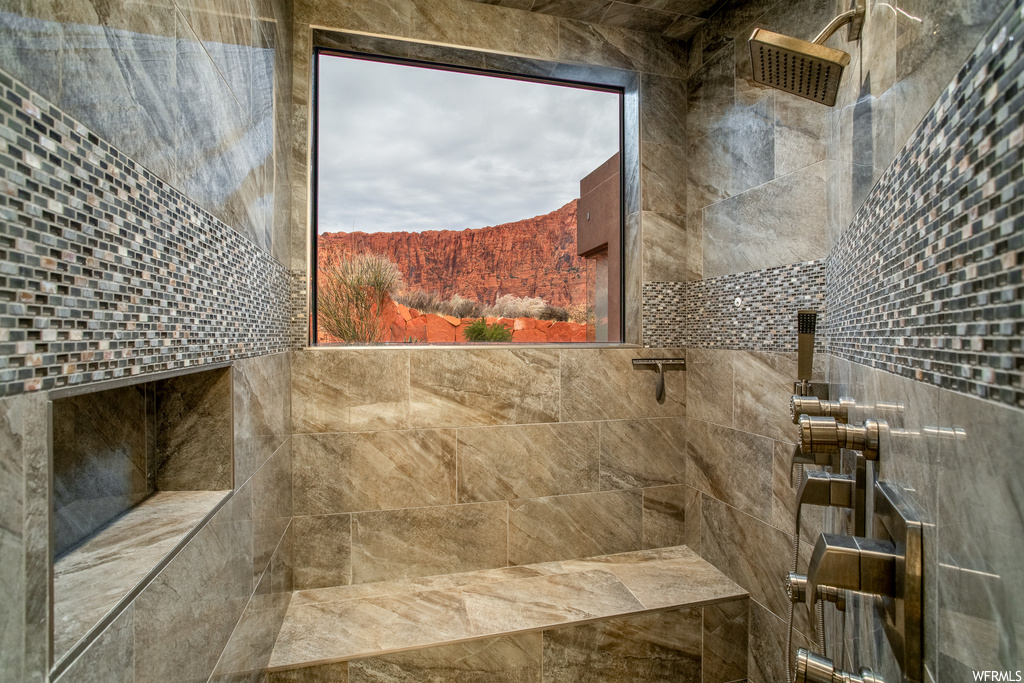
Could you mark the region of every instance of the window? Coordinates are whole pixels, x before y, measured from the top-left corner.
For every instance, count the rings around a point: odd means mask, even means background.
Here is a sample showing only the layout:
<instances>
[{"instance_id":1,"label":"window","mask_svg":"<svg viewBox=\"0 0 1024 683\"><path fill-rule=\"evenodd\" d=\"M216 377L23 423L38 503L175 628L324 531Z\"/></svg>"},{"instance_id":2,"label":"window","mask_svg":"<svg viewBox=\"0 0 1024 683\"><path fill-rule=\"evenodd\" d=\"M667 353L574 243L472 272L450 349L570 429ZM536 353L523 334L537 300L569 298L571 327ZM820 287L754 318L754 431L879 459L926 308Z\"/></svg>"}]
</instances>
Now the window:
<instances>
[{"instance_id":1,"label":"window","mask_svg":"<svg viewBox=\"0 0 1024 683\"><path fill-rule=\"evenodd\" d=\"M622 340L621 189L622 90L563 82L528 80L507 75L321 51L316 56L315 307L312 321L317 343L377 344L502 342L529 343L615 341Z\"/></svg>"}]
</instances>

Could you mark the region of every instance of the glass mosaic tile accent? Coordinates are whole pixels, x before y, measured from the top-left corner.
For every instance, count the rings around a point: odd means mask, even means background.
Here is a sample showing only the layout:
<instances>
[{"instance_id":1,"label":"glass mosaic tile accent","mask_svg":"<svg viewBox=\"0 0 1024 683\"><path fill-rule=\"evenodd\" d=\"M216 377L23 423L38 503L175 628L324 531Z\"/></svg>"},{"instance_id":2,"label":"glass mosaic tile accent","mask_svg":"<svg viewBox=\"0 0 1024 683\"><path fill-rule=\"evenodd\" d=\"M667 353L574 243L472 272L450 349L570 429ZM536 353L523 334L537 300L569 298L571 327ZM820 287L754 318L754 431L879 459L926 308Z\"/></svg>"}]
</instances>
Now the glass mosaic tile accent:
<instances>
[{"instance_id":1,"label":"glass mosaic tile accent","mask_svg":"<svg viewBox=\"0 0 1024 683\"><path fill-rule=\"evenodd\" d=\"M645 282L643 315L644 345L651 347L681 347L780 351L797 351L797 310L824 310L825 261L819 260L689 282Z\"/></svg>"},{"instance_id":2,"label":"glass mosaic tile accent","mask_svg":"<svg viewBox=\"0 0 1024 683\"><path fill-rule=\"evenodd\" d=\"M1007 9L946 89L882 177L829 255L827 272L828 350L836 356L949 389L1024 408L1024 356L1022 352L1024 281L1024 61L1020 53L1024 37L1024 3L1018 0Z\"/></svg>"},{"instance_id":3,"label":"glass mosaic tile accent","mask_svg":"<svg viewBox=\"0 0 1024 683\"><path fill-rule=\"evenodd\" d=\"M0 71L0 331L0 396L145 373L175 369L287 350L290 336L289 271L272 257L37 94Z\"/></svg>"}]
</instances>

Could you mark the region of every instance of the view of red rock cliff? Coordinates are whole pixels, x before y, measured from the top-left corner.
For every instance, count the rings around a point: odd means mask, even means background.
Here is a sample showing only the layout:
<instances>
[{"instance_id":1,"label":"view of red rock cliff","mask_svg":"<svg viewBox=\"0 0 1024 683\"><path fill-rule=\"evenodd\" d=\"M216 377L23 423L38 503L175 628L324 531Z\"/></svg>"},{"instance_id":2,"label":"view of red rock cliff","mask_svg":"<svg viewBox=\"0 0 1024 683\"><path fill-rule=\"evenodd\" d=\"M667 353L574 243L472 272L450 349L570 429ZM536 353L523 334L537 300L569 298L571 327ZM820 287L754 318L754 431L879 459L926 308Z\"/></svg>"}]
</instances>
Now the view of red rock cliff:
<instances>
[{"instance_id":1,"label":"view of red rock cliff","mask_svg":"<svg viewBox=\"0 0 1024 683\"><path fill-rule=\"evenodd\" d=\"M540 297L550 304L563 307L586 302L585 260L576 254L576 221L577 199L549 214L496 226L456 231L322 233L318 240L318 259L322 264L345 254L369 252L385 255L398 265L403 274L405 291L436 292L445 300L456 293L484 304L492 304L499 295Z\"/></svg>"}]
</instances>

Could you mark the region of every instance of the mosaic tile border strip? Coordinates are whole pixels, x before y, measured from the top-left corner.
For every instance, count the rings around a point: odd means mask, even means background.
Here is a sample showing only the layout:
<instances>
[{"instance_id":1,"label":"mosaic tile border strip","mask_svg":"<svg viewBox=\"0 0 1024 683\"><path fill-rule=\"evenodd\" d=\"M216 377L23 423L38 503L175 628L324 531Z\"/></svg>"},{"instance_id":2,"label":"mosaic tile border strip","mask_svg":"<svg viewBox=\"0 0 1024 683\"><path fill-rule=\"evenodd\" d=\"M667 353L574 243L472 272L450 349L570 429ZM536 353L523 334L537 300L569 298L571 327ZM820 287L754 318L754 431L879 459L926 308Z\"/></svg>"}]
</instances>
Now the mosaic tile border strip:
<instances>
[{"instance_id":1,"label":"mosaic tile border strip","mask_svg":"<svg viewBox=\"0 0 1024 683\"><path fill-rule=\"evenodd\" d=\"M1024 316L1021 303L1024 299L1024 109L1024 0L1015 0L997 22L936 103L871 193L829 256L827 284L828 351L833 355L952 390L1024 408Z\"/></svg>"},{"instance_id":2,"label":"mosaic tile border strip","mask_svg":"<svg viewBox=\"0 0 1024 683\"><path fill-rule=\"evenodd\" d=\"M756 350L788 352L797 350L796 319L798 309L824 311L825 261L819 260L689 282L661 282L645 283L643 289L643 317L644 345L650 347L681 347ZM819 327L825 319L819 318Z\"/></svg>"},{"instance_id":3,"label":"mosaic tile border strip","mask_svg":"<svg viewBox=\"0 0 1024 683\"><path fill-rule=\"evenodd\" d=\"M272 257L21 83L0 71L0 263L0 396L133 375L176 369L287 350L290 346L289 271Z\"/></svg>"},{"instance_id":4,"label":"mosaic tile border strip","mask_svg":"<svg viewBox=\"0 0 1024 683\"><path fill-rule=\"evenodd\" d=\"M290 327L290 343L293 348L306 348L309 344L309 335L310 319L307 274L305 270L290 270L289 292L291 316Z\"/></svg>"}]
</instances>

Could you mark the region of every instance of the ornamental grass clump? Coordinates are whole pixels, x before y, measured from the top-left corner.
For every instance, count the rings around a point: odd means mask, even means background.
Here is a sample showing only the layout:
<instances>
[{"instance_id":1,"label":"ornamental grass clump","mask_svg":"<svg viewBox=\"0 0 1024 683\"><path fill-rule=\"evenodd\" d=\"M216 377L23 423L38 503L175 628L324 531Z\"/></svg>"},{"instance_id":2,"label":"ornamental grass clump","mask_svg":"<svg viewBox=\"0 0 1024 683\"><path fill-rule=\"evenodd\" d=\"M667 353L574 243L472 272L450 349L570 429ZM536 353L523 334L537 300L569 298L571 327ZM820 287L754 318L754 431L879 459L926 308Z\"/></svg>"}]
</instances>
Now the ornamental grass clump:
<instances>
[{"instance_id":1,"label":"ornamental grass clump","mask_svg":"<svg viewBox=\"0 0 1024 683\"><path fill-rule=\"evenodd\" d=\"M379 343L387 339L388 321L384 320L383 312L389 301L391 295L401 287L402 275L397 265L381 254L361 253L354 255L346 255L322 265L319 270L317 284L317 319L320 329L347 343Z\"/></svg>"},{"instance_id":2,"label":"ornamental grass clump","mask_svg":"<svg viewBox=\"0 0 1024 683\"><path fill-rule=\"evenodd\" d=\"M512 331L506 326L495 322L489 326L484 318L480 318L472 323L465 329L463 333L466 340L472 342L507 342L512 340Z\"/></svg>"}]
</instances>

